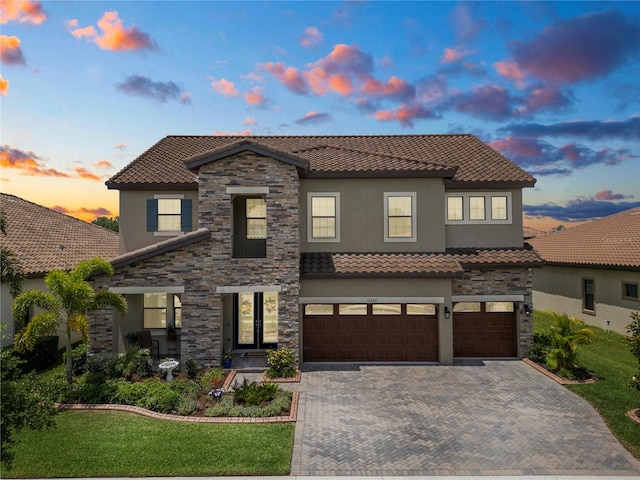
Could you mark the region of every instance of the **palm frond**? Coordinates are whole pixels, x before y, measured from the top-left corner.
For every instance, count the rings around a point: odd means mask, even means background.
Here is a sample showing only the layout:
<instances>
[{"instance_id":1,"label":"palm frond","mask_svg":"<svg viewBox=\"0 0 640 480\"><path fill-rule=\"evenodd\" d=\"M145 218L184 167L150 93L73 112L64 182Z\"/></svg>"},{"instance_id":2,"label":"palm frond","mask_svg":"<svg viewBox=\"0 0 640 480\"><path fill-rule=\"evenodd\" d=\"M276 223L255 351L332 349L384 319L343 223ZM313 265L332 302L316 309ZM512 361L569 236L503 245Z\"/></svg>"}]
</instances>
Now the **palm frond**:
<instances>
[{"instance_id":1,"label":"palm frond","mask_svg":"<svg viewBox=\"0 0 640 480\"><path fill-rule=\"evenodd\" d=\"M23 322L26 318L30 308L34 306L50 312L55 312L59 315L61 310L61 306L57 298L50 293L37 290L31 290L21 294L17 297L15 299L12 306L12 315L16 321Z\"/></svg>"},{"instance_id":2,"label":"palm frond","mask_svg":"<svg viewBox=\"0 0 640 480\"><path fill-rule=\"evenodd\" d=\"M57 314L53 312L45 312L36 315L30 320L28 324L15 335L14 342L14 348L21 352L33 349L38 338L45 336L56 334L62 318Z\"/></svg>"},{"instance_id":3,"label":"palm frond","mask_svg":"<svg viewBox=\"0 0 640 480\"><path fill-rule=\"evenodd\" d=\"M95 273L103 272L109 275L113 275L114 271L113 267L107 260L97 257L82 261L72 270L71 275L75 280L85 280Z\"/></svg>"},{"instance_id":4,"label":"palm frond","mask_svg":"<svg viewBox=\"0 0 640 480\"><path fill-rule=\"evenodd\" d=\"M104 291L96 292L91 307L91 311L102 308L107 307L113 307L123 316L125 315L128 307L127 300L123 296L119 294L114 292Z\"/></svg>"}]
</instances>

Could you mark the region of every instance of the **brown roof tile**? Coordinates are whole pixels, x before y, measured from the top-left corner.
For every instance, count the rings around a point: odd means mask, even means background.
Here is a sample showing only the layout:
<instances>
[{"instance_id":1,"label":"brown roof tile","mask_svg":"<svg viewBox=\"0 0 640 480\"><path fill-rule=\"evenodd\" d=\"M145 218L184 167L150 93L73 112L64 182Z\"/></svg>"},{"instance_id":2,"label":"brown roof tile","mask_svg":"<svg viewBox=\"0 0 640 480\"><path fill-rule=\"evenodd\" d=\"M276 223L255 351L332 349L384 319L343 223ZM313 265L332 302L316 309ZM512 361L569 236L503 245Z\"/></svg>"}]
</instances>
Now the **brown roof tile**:
<instances>
[{"instance_id":1,"label":"brown roof tile","mask_svg":"<svg viewBox=\"0 0 640 480\"><path fill-rule=\"evenodd\" d=\"M355 276L359 277L376 276L383 277L387 276L448 277L459 277L464 273L464 269L479 268L494 268L510 266L532 267L543 265L540 257L530 248L505 248L503 249L450 249L442 253L344 253L310 252L301 254L300 275L307 277L316 277Z\"/></svg>"},{"instance_id":2,"label":"brown roof tile","mask_svg":"<svg viewBox=\"0 0 640 480\"><path fill-rule=\"evenodd\" d=\"M12 195L2 193L0 197L0 207L4 210L7 223L7 236L0 234L0 242L17 256L28 276L39 276L53 269L71 269L82 260L95 257L100 257L110 260L119 254L119 238L117 233L107 229L63 214Z\"/></svg>"},{"instance_id":3,"label":"brown roof tile","mask_svg":"<svg viewBox=\"0 0 640 480\"><path fill-rule=\"evenodd\" d=\"M471 184L481 186L488 183L502 183L523 186L532 186L536 183L534 178L474 136L466 134L453 135L392 135L370 136L262 136L248 137L226 136L169 136L162 139L107 181L108 188L142 188L160 185L196 187L196 174L187 169L183 161L248 139L255 145L289 154L309 162L309 174L319 176L340 173L345 175L357 173L390 172L413 174L420 172L426 176L432 176L439 172L439 176L452 177L451 181L460 184Z\"/></svg>"},{"instance_id":4,"label":"brown roof tile","mask_svg":"<svg viewBox=\"0 0 640 480\"><path fill-rule=\"evenodd\" d=\"M542 257L546 262L559 264L614 267L621 268L640 268L640 207L638 207L607 217L564 230L553 232L547 235L527 240Z\"/></svg>"}]
</instances>

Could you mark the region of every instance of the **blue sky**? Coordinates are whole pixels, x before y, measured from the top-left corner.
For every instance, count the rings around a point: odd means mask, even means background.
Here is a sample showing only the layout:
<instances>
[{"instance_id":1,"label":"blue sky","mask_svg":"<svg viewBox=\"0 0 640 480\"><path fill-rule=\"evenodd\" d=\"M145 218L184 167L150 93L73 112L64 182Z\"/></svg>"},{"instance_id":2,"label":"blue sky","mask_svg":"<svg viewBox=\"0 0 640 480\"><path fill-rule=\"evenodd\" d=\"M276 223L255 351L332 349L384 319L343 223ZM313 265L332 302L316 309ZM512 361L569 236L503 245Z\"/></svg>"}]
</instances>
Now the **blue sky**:
<instances>
[{"instance_id":1,"label":"blue sky","mask_svg":"<svg viewBox=\"0 0 640 480\"><path fill-rule=\"evenodd\" d=\"M559 224L570 225L640 205L640 2L151 2L40 2L3 0L0 21L1 190L87 220L118 214L118 192L108 191L103 182L164 136L228 134L277 135L473 133L537 177L536 188L524 190L525 225L547 230Z\"/></svg>"}]
</instances>

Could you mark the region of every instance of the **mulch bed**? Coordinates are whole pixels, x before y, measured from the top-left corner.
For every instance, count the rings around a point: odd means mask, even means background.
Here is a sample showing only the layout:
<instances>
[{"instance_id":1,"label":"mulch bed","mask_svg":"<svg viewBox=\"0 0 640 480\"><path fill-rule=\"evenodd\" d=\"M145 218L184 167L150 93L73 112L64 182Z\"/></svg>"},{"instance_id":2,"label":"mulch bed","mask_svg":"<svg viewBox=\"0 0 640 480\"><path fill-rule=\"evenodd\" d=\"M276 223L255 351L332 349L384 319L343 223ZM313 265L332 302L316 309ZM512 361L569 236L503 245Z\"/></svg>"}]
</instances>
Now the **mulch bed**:
<instances>
[{"instance_id":1,"label":"mulch bed","mask_svg":"<svg viewBox=\"0 0 640 480\"><path fill-rule=\"evenodd\" d=\"M548 370L543 366L533 361L528 358L521 359L526 363L553 380L562 385L579 384L586 384L595 383L598 379L594 376L588 379L582 380L570 380L564 379L556 375L552 372Z\"/></svg>"}]
</instances>

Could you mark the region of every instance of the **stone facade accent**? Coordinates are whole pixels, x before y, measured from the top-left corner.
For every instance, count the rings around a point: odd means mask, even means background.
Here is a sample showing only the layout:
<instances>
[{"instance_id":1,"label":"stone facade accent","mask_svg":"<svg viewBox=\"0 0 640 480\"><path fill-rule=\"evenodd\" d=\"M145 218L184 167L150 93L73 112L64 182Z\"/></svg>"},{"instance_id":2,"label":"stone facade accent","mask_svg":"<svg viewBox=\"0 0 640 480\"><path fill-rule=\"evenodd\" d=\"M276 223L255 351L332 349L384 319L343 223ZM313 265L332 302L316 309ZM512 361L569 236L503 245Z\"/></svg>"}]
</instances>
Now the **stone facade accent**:
<instances>
[{"instance_id":1,"label":"stone facade accent","mask_svg":"<svg viewBox=\"0 0 640 480\"><path fill-rule=\"evenodd\" d=\"M299 209L299 179L296 167L274 159L251 153L245 153L202 165L198 172L200 226L210 229L211 238L120 268L113 277L97 276L93 282L96 288L120 287L183 286L182 303L181 353L183 357L192 357L206 364L219 365L223 347L222 294L216 292L216 288L222 286L253 286L276 285L281 287L279 294L279 345L298 353L299 333L299 246L300 242ZM269 193L265 195L267 207L267 239L266 258L232 258L232 195L227 193L227 186L246 187L269 187ZM91 319L92 353L103 354L113 352L115 322L111 311L103 310L94 314Z\"/></svg>"},{"instance_id":2,"label":"stone facade accent","mask_svg":"<svg viewBox=\"0 0 640 480\"><path fill-rule=\"evenodd\" d=\"M533 277L532 268L509 268L507 269L481 270L473 270L465 271L463 279L452 280L452 295L524 295L524 303L533 311L532 295ZM520 358L525 357L529 348L533 343L533 321L532 314L526 316L519 308L517 315L519 340L518 353Z\"/></svg>"}]
</instances>

